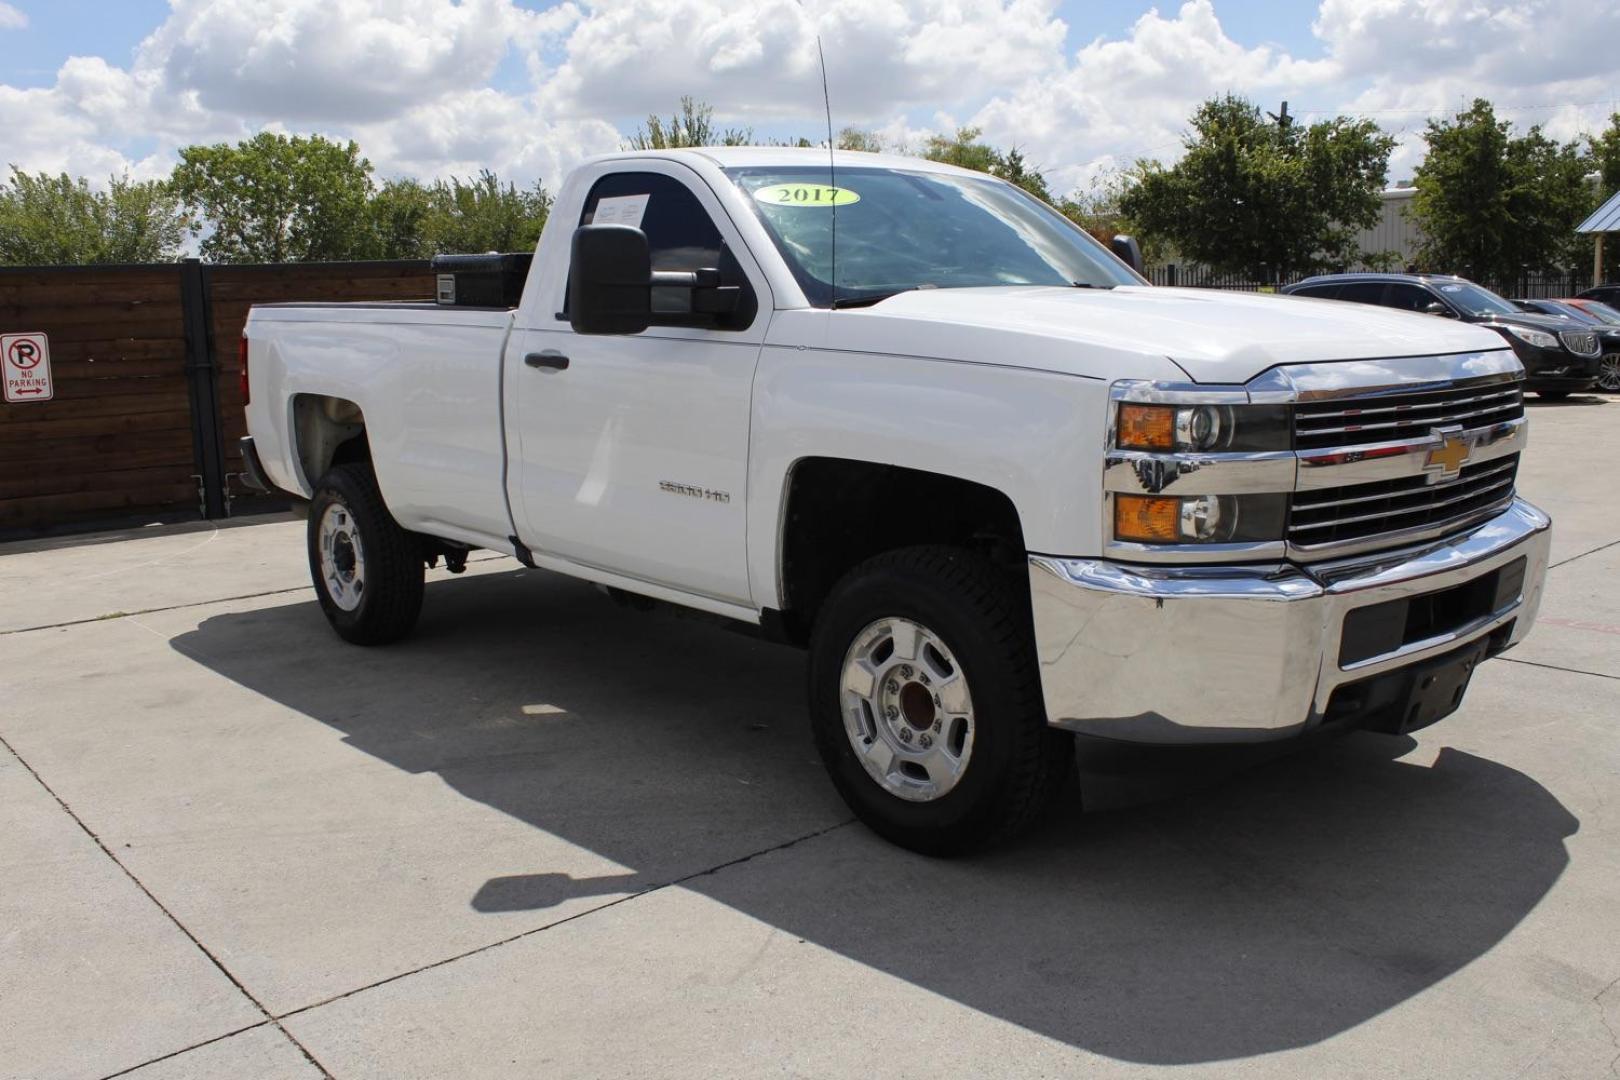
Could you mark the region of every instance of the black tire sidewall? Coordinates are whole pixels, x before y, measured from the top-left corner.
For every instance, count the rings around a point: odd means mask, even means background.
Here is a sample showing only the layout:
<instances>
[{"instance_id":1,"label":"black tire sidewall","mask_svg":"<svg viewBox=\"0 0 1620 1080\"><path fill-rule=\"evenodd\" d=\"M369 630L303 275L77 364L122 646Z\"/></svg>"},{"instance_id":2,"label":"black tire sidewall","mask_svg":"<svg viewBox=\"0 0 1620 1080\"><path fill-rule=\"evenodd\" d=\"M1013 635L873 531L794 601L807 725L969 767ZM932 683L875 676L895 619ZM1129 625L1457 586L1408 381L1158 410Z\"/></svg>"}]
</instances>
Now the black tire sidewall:
<instances>
[{"instance_id":1,"label":"black tire sidewall","mask_svg":"<svg viewBox=\"0 0 1620 1080\"><path fill-rule=\"evenodd\" d=\"M823 607L812 638L809 672L812 724L820 754L836 787L861 819L880 834L907 847L941 854L973 847L997 826L1006 783L1022 738L1043 737L1045 732L1028 730L1034 721L1023 705L1031 689L1022 681L1030 675L1005 637L985 617L982 607L942 584L939 578L901 560L885 565L858 569L836 588ZM865 770L845 730L840 685L842 668L849 646L864 629L883 618L905 618L939 635L963 669L974 706L974 745L966 771L951 792L930 802L911 802L887 791Z\"/></svg>"},{"instance_id":2,"label":"black tire sidewall","mask_svg":"<svg viewBox=\"0 0 1620 1080\"><path fill-rule=\"evenodd\" d=\"M370 466L360 464L335 465L318 483L310 504L306 544L310 570L320 606L333 629L346 640L358 644L379 644L397 639L410 630L420 609L423 569L414 538L399 527L384 506ZM332 599L321 571L320 526L328 507L341 504L355 523L366 564L366 587L356 608L345 610Z\"/></svg>"}]
</instances>

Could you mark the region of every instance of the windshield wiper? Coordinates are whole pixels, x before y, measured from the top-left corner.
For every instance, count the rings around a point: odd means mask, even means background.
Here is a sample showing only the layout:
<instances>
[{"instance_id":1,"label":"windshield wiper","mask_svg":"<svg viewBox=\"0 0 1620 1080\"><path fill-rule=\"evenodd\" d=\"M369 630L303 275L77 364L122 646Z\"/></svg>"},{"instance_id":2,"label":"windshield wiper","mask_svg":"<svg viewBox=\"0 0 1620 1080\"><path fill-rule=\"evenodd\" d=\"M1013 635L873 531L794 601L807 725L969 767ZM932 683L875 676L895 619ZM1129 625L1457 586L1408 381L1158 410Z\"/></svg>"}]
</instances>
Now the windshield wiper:
<instances>
[{"instance_id":1,"label":"windshield wiper","mask_svg":"<svg viewBox=\"0 0 1620 1080\"><path fill-rule=\"evenodd\" d=\"M909 286L904 288L878 293L853 296L841 296L832 300L830 306L834 309L839 309L872 306L882 301L904 292L917 290L921 286Z\"/></svg>"}]
</instances>

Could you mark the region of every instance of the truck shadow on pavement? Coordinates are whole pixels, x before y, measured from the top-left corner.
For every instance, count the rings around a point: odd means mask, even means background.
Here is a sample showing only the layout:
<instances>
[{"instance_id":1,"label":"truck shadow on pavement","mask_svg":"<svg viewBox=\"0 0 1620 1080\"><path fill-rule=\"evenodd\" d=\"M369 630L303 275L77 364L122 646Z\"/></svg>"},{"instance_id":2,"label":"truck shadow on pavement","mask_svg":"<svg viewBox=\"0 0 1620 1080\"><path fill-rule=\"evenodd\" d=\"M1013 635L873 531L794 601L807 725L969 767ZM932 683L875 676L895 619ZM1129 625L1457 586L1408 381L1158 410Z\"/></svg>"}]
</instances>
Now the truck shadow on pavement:
<instances>
[{"instance_id":1,"label":"truck shadow on pavement","mask_svg":"<svg viewBox=\"0 0 1620 1080\"><path fill-rule=\"evenodd\" d=\"M1399 762L1413 741L1360 734L1298 747L1176 752L1081 747L1088 815L1074 794L1036 834L1013 848L954 862L920 858L879 841L848 819L817 762L805 720L803 655L696 622L617 609L586 585L538 572L517 570L432 584L419 634L391 649L349 650L329 634L313 601L211 617L172 643L181 654L342 733L347 743L408 773L435 773L460 794L632 869L630 874L580 881L542 865L494 878L466 901L480 911L538 911L577 896L617 895L675 882L809 942L1045 1036L1116 1059L1165 1065L1230 1059L1309 1045L1359 1024L1423 991L1493 948L1531 911L1562 873L1577 820L1533 778L1479 756L1444 748L1432 762ZM785 845L720 873L702 871Z\"/></svg>"}]
</instances>

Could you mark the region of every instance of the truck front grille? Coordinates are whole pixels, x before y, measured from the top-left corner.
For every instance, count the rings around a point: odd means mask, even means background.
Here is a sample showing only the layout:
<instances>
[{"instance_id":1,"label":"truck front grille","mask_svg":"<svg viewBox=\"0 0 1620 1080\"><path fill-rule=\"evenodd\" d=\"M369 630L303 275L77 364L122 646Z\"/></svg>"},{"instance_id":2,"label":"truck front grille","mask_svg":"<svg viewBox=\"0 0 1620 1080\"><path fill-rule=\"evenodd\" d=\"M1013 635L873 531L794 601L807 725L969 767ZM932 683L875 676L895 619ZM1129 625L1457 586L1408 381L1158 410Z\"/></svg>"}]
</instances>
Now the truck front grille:
<instances>
[{"instance_id":1,"label":"truck front grille","mask_svg":"<svg viewBox=\"0 0 1620 1080\"><path fill-rule=\"evenodd\" d=\"M1410 530L1441 530L1507 506L1513 499L1519 454L1464 466L1455 481L1431 485L1426 475L1294 493L1291 502L1288 524L1289 543L1303 549Z\"/></svg>"},{"instance_id":2,"label":"truck front grille","mask_svg":"<svg viewBox=\"0 0 1620 1080\"><path fill-rule=\"evenodd\" d=\"M1497 382L1374 397L1303 402L1296 405L1295 422L1296 449L1303 451L1362 445L1427 437L1434 428L1457 425L1467 429L1485 427L1524 416L1522 384Z\"/></svg>"}]
</instances>

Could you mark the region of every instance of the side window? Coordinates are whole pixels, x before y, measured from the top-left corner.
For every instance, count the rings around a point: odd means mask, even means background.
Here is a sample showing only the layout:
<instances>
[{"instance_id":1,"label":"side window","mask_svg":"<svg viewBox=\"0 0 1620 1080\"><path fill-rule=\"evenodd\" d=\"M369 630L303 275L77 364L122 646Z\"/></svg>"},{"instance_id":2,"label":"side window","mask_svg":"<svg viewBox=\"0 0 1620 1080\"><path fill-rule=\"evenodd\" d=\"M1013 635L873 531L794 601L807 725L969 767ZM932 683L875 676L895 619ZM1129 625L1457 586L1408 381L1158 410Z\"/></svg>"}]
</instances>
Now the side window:
<instances>
[{"instance_id":1,"label":"side window","mask_svg":"<svg viewBox=\"0 0 1620 1080\"><path fill-rule=\"evenodd\" d=\"M603 177L593 187L585 202L581 225L594 222L598 206L603 199L626 199L627 203L615 204L615 211L628 204L633 214L634 205L629 199L643 196L647 199L639 221L625 219L625 224L638 224L648 239L653 271L689 271L718 265L723 244L719 231L697 198L683 183L666 175L654 173L617 173Z\"/></svg>"},{"instance_id":2,"label":"side window","mask_svg":"<svg viewBox=\"0 0 1620 1080\"><path fill-rule=\"evenodd\" d=\"M757 300L739 264L728 249L717 226L694 193L682 181L658 172L621 172L602 177L592 187L584 203L580 225L593 224L603 200L610 200L608 208L614 221L638 226L647 237L652 271L687 271L711 268L720 270L722 284L741 287L739 309L717 321L714 316L695 316L690 313L690 293L683 289L654 287L652 298L653 310L660 325L688 325L735 330L749 326L757 309Z\"/></svg>"},{"instance_id":3,"label":"side window","mask_svg":"<svg viewBox=\"0 0 1620 1080\"><path fill-rule=\"evenodd\" d=\"M1368 304L1382 304L1385 286L1383 282L1350 282L1343 285L1337 299Z\"/></svg>"},{"instance_id":4,"label":"side window","mask_svg":"<svg viewBox=\"0 0 1620 1080\"><path fill-rule=\"evenodd\" d=\"M1434 295L1420 286L1406 283L1393 283L1388 286L1387 305L1401 310L1422 313L1426 312L1430 304L1438 302Z\"/></svg>"},{"instance_id":5,"label":"side window","mask_svg":"<svg viewBox=\"0 0 1620 1080\"><path fill-rule=\"evenodd\" d=\"M1305 287L1295 290L1294 295L1322 299L1333 299L1337 296L1340 286L1335 284Z\"/></svg>"}]
</instances>

